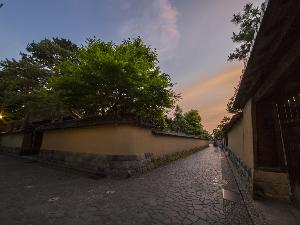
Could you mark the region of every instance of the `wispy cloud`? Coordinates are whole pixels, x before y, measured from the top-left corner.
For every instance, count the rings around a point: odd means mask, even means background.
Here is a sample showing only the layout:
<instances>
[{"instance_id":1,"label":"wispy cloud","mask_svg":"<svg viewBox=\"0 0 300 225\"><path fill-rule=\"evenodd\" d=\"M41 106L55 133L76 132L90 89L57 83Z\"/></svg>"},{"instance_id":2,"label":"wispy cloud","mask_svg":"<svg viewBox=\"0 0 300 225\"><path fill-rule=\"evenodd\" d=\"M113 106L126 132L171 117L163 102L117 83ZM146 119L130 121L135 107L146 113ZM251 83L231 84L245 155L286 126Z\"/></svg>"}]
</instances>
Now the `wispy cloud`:
<instances>
[{"instance_id":1,"label":"wispy cloud","mask_svg":"<svg viewBox=\"0 0 300 225\"><path fill-rule=\"evenodd\" d=\"M204 126L210 131L217 126L218 122L227 114L226 109L226 105L229 99L233 94L234 88L237 84L239 80L241 73L242 69L242 65L238 65L220 72L214 75L210 78L206 80L201 80L195 84L185 88L181 91L182 95L182 99L179 104L186 110L193 108L199 110L200 114L201 114Z\"/></svg>"},{"instance_id":2,"label":"wispy cloud","mask_svg":"<svg viewBox=\"0 0 300 225\"><path fill-rule=\"evenodd\" d=\"M125 21L123 23L119 30L123 38L141 36L149 44L153 47L156 48L162 61L168 59L172 56L172 52L177 46L179 42L180 37L180 33L178 29L177 23L178 13L176 9L169 0L154 0L152 1L136 1L135 4L126 4L126 7L122 7L123 9L131 12L134 10L138 10L137 14L132 16ZM136 4L147 4L146 6L140 7Z\"/></svg>"},{"instance_id":3,"label":"wispy cloud","mask_svg":"<svg viewBox=\"0 0 300 225\"><path fill-rule=\"evenodd\" d=\"M183 101L186 103L192 100L196 97L201 95L201 94L213 91L216 91L221 88L224 87L224 84L232 84L231 82L241 75L242 67L242 65L239 65L221 72L204 81L202 80L190 87L186 88L183 92Z\"/></svg>"}]
</instances>

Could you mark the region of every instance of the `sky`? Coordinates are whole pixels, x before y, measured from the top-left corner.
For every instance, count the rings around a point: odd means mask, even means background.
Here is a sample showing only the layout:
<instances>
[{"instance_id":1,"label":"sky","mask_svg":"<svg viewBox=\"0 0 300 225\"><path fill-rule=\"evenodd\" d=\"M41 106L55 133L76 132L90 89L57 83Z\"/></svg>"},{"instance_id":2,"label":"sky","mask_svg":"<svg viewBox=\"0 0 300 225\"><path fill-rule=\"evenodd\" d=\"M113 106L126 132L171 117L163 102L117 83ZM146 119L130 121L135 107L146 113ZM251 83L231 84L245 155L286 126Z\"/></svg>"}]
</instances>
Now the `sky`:
<instances>
[{"instance_id":1,"label":"sky","mask_svg":"<svg viewBox=\"0 0 300 225\"><path fill-rule=\"evenodd\" d=\"M227 62L227 55L236 48L236 44L232 43L231 37L233 32L239 29L229 21L234 13L242 11L243 6L250 0L228 0L224 1L216 0L83 0L0 0L4 4L0 11L1 28L0 33L0 60L7 58L18 58L19 52L24 50L28 43L46 38L57 37L67 38L79 45L84 44L86 38L95 36L105 41L112 41L118 43L129 37L141 36L145 42L157 50L162 71L169 74L174 82L176 92L181 94L182 98L178 103L184 110L197 109L200 113L204 127L211 132L226 114L226 103L233 94L234 88L239 82L243 64L236 62ZM260 5L263 0L251 0L256 5Z\"/></svg>"}]
</instances>

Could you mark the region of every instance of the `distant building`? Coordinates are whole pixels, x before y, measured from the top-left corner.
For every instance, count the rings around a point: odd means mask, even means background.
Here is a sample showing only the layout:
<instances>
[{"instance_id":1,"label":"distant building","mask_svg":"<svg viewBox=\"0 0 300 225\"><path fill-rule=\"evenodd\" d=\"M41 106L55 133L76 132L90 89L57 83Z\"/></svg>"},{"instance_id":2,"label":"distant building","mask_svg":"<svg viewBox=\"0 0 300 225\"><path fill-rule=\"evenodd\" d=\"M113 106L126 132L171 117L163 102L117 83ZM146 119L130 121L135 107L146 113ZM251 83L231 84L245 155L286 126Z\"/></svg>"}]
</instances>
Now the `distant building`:
<instances>
[{"instance_id":1,"label":"distant building","mask_svg":"<svg viewBox=\"0 0 300 225\"><path fill-rule=\"evenodd\" d=\"M283 1L279 0L270 0L265 13L238 90L234 104L235 109L242 109L242 113L234 117L226 129L225 145L231 157L246 179L253 194L262 194L268 197L300 200L300 0Z\"/></svg>"}]
</instances>

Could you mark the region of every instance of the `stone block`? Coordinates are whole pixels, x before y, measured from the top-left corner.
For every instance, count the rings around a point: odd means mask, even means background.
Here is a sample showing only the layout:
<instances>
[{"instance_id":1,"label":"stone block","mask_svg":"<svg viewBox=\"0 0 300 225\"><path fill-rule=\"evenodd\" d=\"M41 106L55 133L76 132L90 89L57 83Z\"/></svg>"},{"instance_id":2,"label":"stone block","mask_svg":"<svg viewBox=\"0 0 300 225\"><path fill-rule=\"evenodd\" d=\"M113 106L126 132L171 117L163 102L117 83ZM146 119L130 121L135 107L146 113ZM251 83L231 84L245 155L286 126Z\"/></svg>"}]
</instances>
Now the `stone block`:
<instances>
[{"instance_id":1,"label":"stone block","mask_svg":"<svg viewBox=\"0 0 300 225\"><path fill-rule=\"evenodd\" d=\"M255 171L254 172L254 194L258 192L265 195L267 197L281 200L290 201L291 193L291 189L288 174L285 172L278 172L257 170Z\"/></svg>"},{"instance_id":2,"label":"stone block","mask_svg":"<svg viewBox=\"0 0 300 225\"><path fill-rule=\"evenodd\" d=\"M21 148L17 147L12 147L0 146L0 152L11 154L18 155L21 153Z\"/></svg>"},{"instance_id":3,"label":"stone block","mask_svg":"<svg viewBox=\"0 0 300 225\"><path fill-rule=\"evenodd\" d=\"M87 171L98 174L101 173L110 176L126 177L131 176L137 173L142 173L148 170L153 168L150 157L149 159L145 159L145 156L133 155L100 155L85 153L71 152L63 151L49 150L41 149L39 156L39 161L45 162L59 164L79 170Z\"/></svg>"}]
</instances>

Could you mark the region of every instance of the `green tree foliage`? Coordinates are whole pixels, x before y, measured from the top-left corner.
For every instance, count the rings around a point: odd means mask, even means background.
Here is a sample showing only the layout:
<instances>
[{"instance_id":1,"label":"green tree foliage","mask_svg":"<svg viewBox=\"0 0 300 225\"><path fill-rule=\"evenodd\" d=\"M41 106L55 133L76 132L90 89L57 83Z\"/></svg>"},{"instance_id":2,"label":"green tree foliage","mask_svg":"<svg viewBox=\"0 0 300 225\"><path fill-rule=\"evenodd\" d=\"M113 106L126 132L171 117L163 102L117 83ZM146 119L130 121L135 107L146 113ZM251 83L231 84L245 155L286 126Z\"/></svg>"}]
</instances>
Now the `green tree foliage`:
<instances>
[{"instance_id":1,"label":"green tree foliage","mask_svg":"<svg viewBox=\"0 0 300 225\"><path fill-rule=\"evenodd\" d=\"M13 118L11 119L18 119L23 118L26 112L29 112L30 108L28 103L34 102L35 97L35 93L40 87L44 85L48 75L48 72L42 69L42 68L39 64L34 62L27 58L23 58L19 61L13 60L5 60L0 63L3 69L0 73L0 84L1 96L0 100L1 108Z\"/></svg>"},{"instance_id":2,"label":"green tree foliage","mask_svg":"<svg viewBox=\"0 0 300 225\"><path fill-rule=\"evenodd\" d=\"M175 108L174 112L173 117L170 122L170 129L173 131L184 133L186 134L199 136L204 139L210 139L210 135L208 131L204 130L202 125L201 122L201 117L198 111L193 109L183 114L183 110L177 105Z\"/></svg>"},{"instance_id":3,"label":"green tree foliage","mask_svg":"<svg viewBox=\"0 0 300 225\"><path fill-rule=\"evenodd\" d=\"M238 13L233 15L231 22L239 26L239 32L237 33L233 32L233 36L231 38L234 43L240 44L238 48L236 48L233 52L229 54L228 59L230 61L236 60L243 61L246 67L246 60L249 55L252 46L254 41L255 35L258 31L261 19L261 11L264 11L266 5L262 4L260 9L260 7L256 7L251 3L249 3L244 6L242 13ZM227 104L227 112L234 114L238 113L240 110L233 108L234 102L234 95ZM235 94L237 90L235 87Z\"/></svg>"},{"instance_id":4,"label":"green tree foliage","mask_svg":"<svg viewBox=\"0 0 300 225\"><path fill-rule=\"evenodd\" d=\"M58 64L67 59L74 61L76 55L77 49L76 45L65 39L54 38L51 40L46 39L36 43L34 42L28 45L26 53L21 53L21 57L19 60L11 59L12 60L7 59L0 62L0 107L2 111L4 111L7 119L16 120L24 118L27 115L37 116L53 114L56 115L60 112L61 104L55 94L46 88L50 78L59 74L59 71L55 69Z\"/></svg>"},{"instance_id":5,"label":"green tree foliage","mask_svg":"<svg viewBox=\"0 0 300 225\"><path fill-rule=\"evenodd\" d=\"M171 120L170 129L177 132L185 132L186 130L186 122L183 114L183 110L177 105L176 106L174 112L173 118Z\"/></svg>"},{"instance_id":6,"label":"green tree foliage","mask_svg":"<svg viewBox=\"0 0 300 225\"><path fill-rule=\"evenodd\" d=\"M222 120L220 122L216 129L213 130L213 137L216 139L220 139L224 137L224 127L229 123L231 119L229 117L225 116L224 116Z\"/></svg>"},{"instance_id":7,"label":"green tree foliage","mask_svg":"<svg viewBox=\"0 0 300 225\"><path fill-rule=\"evenodd\" d=\"M212 136L207 130L203 129L203 131L201 135L202 139L207 140L212 140L213 139Z\"/></svg>"},{"instance_id":8,"label":"green tree foliage","mask_svg":"<svg viewBox=\"0 0 300 225\"><path fill-rule=\"evenodd\" d=\"M69 60L73 62L77 62L77 54L78 46L67 39L61 38L52 38L51 40L47 39L42 40L39 42L33 42L27 45L26 49L29 54L22 54L30 58L35 62L49 69L50 71L55 72L59 72L55 68L60 64L58 63Z\"/></svg>"},{"instance_id":9,"label":"green tree foliage","mask_svg":"<svg viewBox=\"0 0 300 225\"><path fill-rule=\"evenodd\" d=\"M77 55L77 61L73 61L69 60L62 63L59 68L62 75L53 79L49 88L57 92L60 98L67 107L73 112L81 117L127 114L132 114L151 121L161 127L166 127L165 114L166 109L172 108L179 96L172 89L173 85L168 74L162 73L158 65L157 53L148 46L146 46L140 38L126 40L119 44L115 44L111 42L105 42L94 38L88 40L86 45L80 48Z\"/></svg>"},{"instance_id":10,"label":"green tree foliage","mask_svg":"<svg viewBox=\"0 0 300 225\"><path fill-rule=\"evenodd\" d=\"M235 109L234 106L234 96L230 98L227 104L227 106L226 110L228 113L235 114L239 113L240 111L239 109Z\"/></svg>"},{"instance_id":11,"label":"green tree foliage","mask_svg":"<svg viewBox=\"0 0 300 225\"><path fill-rule=\"evenodd\" d=\"M200 136L202 134L203 130L203 128L201 124L201 118L198 111L192 109L184 114L184 118L186 122L186 128L185 133L189 134L194 135Z\"/></svg>"},{"instance_id":12,"label":"green tree foliage","mask_svg":"<svg viewBox=\"0 0 300 225\"><path fill-rule=\"evenodd\" d=\"M239 47L234 50L228 57L229 62L230 61L235 60L242 61L246 60L247 56L250 51L255 37L255 33L258 31L261 18L261 12L260 7L256 7L251 3L249 3L244 6L243 12L241 13L234 14L232 20L230 21L236 25L239 25L239 32L237 33L233 32L233 36L231 38L234 43L240 43Z\"/></svg>"},{"instance_id":13,"label":"green tree foliage","mask_svg":"<svg viewBox=\"0 0 300 225\"><path fill-rule=\"evenodd\" d=\"M230 98L227 104L227 105L226 111L229 113L234 113L235 111L233 106L234 104L234 96Z\"/></svg>"}]
</instances>

